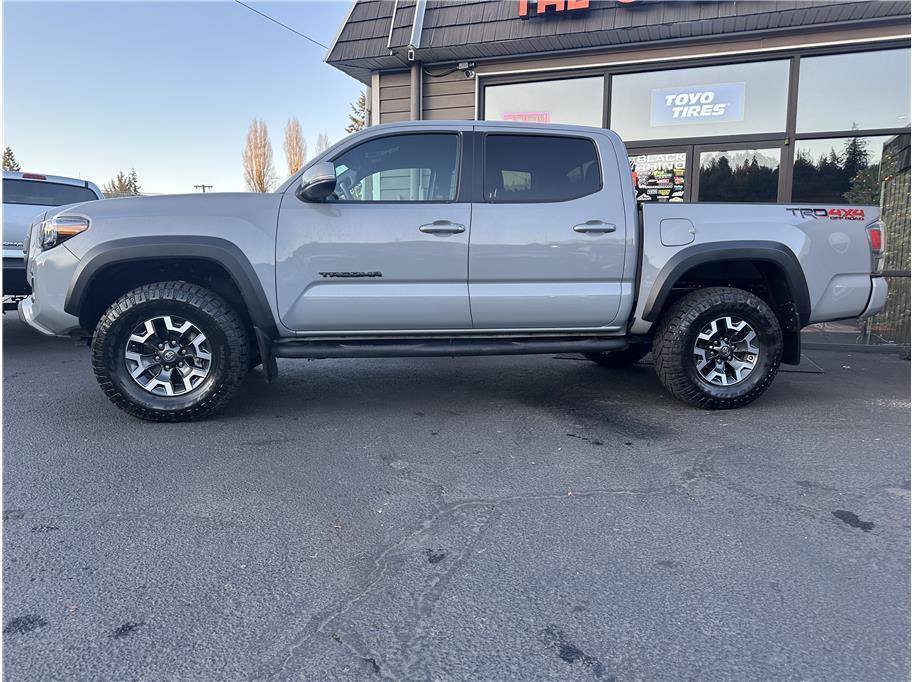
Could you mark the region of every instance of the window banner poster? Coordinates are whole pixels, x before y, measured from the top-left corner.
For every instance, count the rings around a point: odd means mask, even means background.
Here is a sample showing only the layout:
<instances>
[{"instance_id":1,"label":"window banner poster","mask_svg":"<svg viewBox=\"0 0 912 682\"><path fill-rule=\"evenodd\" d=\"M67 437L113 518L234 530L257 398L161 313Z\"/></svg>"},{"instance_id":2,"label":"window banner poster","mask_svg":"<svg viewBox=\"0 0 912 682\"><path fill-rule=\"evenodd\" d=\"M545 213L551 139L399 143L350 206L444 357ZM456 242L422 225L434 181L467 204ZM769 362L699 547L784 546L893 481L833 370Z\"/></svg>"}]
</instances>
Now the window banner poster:
<instances>
[{"instance_id":1,"label":"window banner poster","mask_svg":"<svg viewBox=\"0 0 912 682\"><path fill-rule=\"evenodd\" d=\"M685 152L642 154L628 157L638 201L677 202L684 202L686 163L687 156Z\"/></svg>"}]
</instances>

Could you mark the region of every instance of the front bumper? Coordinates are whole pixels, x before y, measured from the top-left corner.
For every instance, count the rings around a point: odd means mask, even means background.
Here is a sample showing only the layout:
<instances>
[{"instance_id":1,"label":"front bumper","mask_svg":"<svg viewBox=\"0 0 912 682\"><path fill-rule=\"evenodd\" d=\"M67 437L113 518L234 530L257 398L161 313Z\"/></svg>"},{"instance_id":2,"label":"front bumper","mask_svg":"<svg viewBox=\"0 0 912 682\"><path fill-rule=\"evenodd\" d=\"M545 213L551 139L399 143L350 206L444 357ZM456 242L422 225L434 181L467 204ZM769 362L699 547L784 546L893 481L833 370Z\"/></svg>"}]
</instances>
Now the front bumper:
<instances>
[{"instance_id":1,"label":"front bumper","mask_svg":"<svg viewBox=\"0 0 912 682\"><path fill-rule=\"evenodd\" d=\"M60 336L67 336L78 330L80 326L78 318L65 312L64 305L68 289L79 261L63 244L62 245L36 255L28 262L29 273L32 286L32 293L20 302L18 307L20 319L42 334Z\"/></svg>"},{"instance_id":2,"label":"front bumper","mask_svg":"<svg viewBox=\"0 0 912 682\"><path fill-rule=\"evenodd\" d=\"M888 286L884 277L872 277L872 285L871 292L868 303L864 311L860 317L865 318L873 316L880 312L884 308L888 292Z\"/></svg>"}]
</instances>

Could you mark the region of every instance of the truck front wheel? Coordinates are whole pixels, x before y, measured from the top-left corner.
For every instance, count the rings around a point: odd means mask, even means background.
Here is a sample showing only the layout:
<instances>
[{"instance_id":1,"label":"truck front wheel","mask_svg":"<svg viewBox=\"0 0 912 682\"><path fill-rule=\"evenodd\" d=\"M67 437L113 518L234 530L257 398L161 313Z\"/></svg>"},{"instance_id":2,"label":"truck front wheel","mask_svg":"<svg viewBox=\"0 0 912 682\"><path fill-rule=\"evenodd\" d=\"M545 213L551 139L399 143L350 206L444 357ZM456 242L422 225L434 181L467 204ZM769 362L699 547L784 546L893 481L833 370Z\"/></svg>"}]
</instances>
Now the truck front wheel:
<instances>
[{"instance_id":1,"label":"truck front wheel","mask_svg":"<svg viewBox=\"0 0 912 682\"><path fill-rule=\"evenodd\" d=\"M169 281L145 285L124 294L109 307L97 324L92 342L92 359L96 378L110 400L129 414L149 421L189 421L206 417L221 409L240 386L250 364L249 334L237 312L222 298L206 288L182 281Z\"/></svg>"},{"instance_id":2,"label":"truck front wheel","mask_svg":"<svg viewBox=\"0 0 912 682\"><path fill-rule=\"evenodd\" d=\"M783 343L780 325L771 308L760 298L745 290L725 287L711 287L697 290L687 294L670 306L659 323L654 338L653 353L657 375L665 387L677 398L690 404L708 409L729 409L743 406L758 398L771 385L780 365Z\"/></svg>"}]
</instances>

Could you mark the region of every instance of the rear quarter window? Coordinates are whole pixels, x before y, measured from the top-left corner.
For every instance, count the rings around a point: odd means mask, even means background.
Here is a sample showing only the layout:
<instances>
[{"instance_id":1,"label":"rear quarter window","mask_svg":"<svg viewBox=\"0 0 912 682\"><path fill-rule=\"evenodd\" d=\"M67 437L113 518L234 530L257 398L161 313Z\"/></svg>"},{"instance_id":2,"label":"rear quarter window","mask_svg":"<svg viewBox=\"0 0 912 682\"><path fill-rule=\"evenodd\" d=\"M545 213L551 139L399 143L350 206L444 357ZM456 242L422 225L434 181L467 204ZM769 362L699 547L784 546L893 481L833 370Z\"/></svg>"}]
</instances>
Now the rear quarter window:
<instances>
[{"instance_id":1,"label":"rear quarter window","mask_svg":"<svg viewBox=\"0 0 912 682\"><path fill-rule=\"evenodd\" d=\"M525 203L558 202L576 199L599 191L602 185L601 170L595 143L591 139L552 135L490 134L485 137L484 182L485 201L496 203Z\"/></svg>"},{"instance_id":2,"label":"rear quarter window","mask_svg":"<svg viewBox=\"0 0 912 682\"><path fill-rule=\"evenodd\" d=\"M94 200L99 199L90 188L50 182L14 179L3 179L3 204L20 204L46 206L57 206Z\"/></svg>"}]
</instances>

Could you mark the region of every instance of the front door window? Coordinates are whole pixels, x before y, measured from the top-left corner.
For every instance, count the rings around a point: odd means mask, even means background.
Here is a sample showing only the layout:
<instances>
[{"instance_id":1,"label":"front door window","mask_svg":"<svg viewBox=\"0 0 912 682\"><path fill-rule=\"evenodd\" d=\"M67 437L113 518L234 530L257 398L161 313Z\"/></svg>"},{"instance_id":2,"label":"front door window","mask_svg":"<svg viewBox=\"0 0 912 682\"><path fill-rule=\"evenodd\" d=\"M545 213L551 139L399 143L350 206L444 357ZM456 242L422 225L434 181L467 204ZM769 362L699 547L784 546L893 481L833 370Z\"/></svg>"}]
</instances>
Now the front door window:
<instances>
[{"instance_id":1,"label":"front door window","mask_svg":"<svg viewBox=\"0 0 912 682\"><path fill-rule=\"evenodd\" d=\"M446 202L455 200L457 179L459 136L451 133L423 133L386 136L369 140L344 152L334 160L337 182L332 200L352 202L383 201L407 201Z\"/></svg>"}]
</instances>

